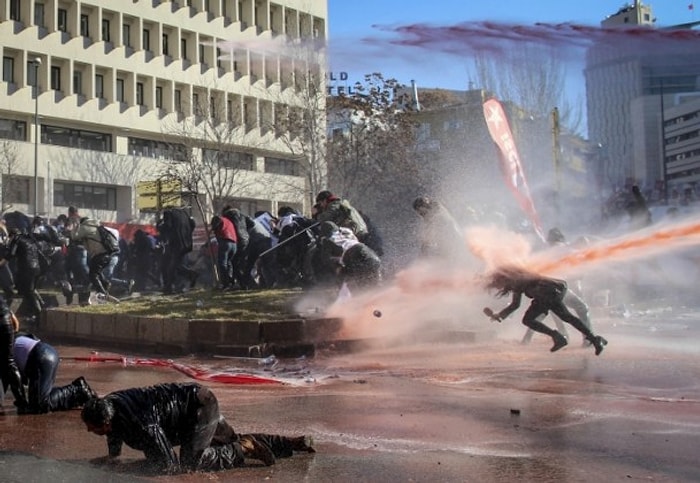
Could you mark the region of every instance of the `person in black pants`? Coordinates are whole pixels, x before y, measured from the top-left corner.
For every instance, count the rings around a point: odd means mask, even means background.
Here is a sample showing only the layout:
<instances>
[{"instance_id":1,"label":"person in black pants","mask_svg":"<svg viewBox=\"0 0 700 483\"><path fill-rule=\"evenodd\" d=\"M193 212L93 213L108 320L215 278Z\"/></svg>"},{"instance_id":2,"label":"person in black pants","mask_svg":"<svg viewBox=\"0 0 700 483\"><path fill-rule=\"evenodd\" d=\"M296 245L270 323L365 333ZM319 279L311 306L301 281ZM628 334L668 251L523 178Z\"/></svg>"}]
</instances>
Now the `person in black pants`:
<instances>
[{"instance_id":1,"label":"person in black pants","mask_svg":"<svg viewBox=\"0 0 700 483\"><path fill-rule=\"evenodd\" d=\"M566 337L559 332L545 325L542 321L550 310L558 317L571 325L584 335L586 339L594 346L596 355L600 354L608 341L602 337L594 335L590 328L585 325L580 319L571 313L564 303L564 299L568 289L565 281L546 277L525 270L518 267L510 266L498 268L486 277L485 284L487 289L496 291L496 295L500 297L512 294L512 300L510 304L499 312L495 313L489 309L485 309L492 319L499 322L507 317L518 309L523 295L533 300L522 318L522 323L530 329L550 336L554 343L550 351L555 352L568 344Z\"/></svg>"},{"instance_id":2,"label":"person in black pants","mask_svg":"<svg viewBox=\"0 0 700 483\"><path fill-rule=\"evenodd\" d=\"M180 208L173 208L164 210L161 219L157 225L160 240L164 248L161 265L164 294L174 294L178 275L186 277L189 281L189 287L194 288L199 274L187 266L186 260L187 254L193 250L193 234L195 223L185 210Z\"/></svg>"},{"instance_id":3,"label":"person in black pants","mask_svg":"<svg viewBox=\"0 0 700 483\"><path fill-rule=\"evenodd\" d=\"M73 409L81 406L89 399L97 396L82 376L76 379L71 384L54 388L56 374L60 361L58 353L54 347L30 334L19 334L15 337L13 351L14 357L23 379L28 385L27 399L28 405L24 408L18 408L18 414L39 414L56 411Z\"/></svg>"},{"instance_id":4,"label":"person in black pants","mask_svg":"<svg viewBox=\"0 0 700 483\"><path fill-rule=\"evenodd\" d=\"M20 232L18 229L13 228L10 232L10 241L7 250L7 259L15 259L16 267L14 278L17 291L22 298L22 302L17 312L23 316L27 316L37 322L44 307L44 303L37 290L37 282L41 274L41 270L39 256L39 248L37 244L31 236Z\"/></svg>"}]
</instances>

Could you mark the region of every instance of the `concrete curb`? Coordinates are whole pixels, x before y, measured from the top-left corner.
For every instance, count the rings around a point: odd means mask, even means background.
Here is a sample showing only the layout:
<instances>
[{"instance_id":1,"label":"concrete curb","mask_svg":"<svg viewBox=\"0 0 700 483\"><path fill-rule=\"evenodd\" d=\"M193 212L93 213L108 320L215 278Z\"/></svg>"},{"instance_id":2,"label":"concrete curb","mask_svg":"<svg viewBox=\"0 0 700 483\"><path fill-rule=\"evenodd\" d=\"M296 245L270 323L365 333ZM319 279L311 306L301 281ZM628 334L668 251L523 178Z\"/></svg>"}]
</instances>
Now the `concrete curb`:
<instances>
[{"instance_id":1,"label":"concrete curb","mask_svg":"<svg viewBox=\"0 0 700 483\"><path fill-rule=\"evenodd\" d=\"M293 318L270 321L250 321L195 319L168 319L152 317L141 317L118 314L91 314L51 308L43 313L37 332L53 341L111 348L117 350L141 351L150 353L179 355L196 353L238 356L265 357L272 354L281 357L314 356L317 347L335 339L342 326L342 320L337 318Z\"/></svg>"}]
</instances>

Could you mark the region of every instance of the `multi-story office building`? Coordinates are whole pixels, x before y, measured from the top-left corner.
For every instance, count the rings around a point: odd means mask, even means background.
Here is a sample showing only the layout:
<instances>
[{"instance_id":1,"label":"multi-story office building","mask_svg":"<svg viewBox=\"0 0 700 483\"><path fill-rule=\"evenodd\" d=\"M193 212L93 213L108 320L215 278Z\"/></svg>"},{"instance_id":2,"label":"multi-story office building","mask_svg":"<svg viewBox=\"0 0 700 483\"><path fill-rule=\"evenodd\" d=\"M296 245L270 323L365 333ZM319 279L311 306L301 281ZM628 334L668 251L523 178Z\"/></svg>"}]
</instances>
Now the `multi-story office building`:
<instances>
[{"instance_id":1,"label":"multi-story office building","mask_svg":"<svg viewBox=\"0 0 700 483\"><path fill-rule=\"evenodd\" d=\"M673 105L678 96L700 91L700 52L694 39L673 34L672 30L693 28L693 23L664 29L656 27L651 7L636 0L633 5L627 5L601 22L604 29L631 28L627 33L615 32L600 37L587 53L585 76L586 85L588 132L590 142L600 147L596 177L604 193L630 182L638 183L649 189L665 184L666 179L661 140L663 111Z\"/></svg>"},{"instance_id":2,"label":"multi-story office building","mask_svg":"<svg viewBox=\"0 0 700 483\"><path fill-rule=\"evenodd\" d=\"M698 199L698 190L700 186L700 94L665 110L664 115L663 137L664 141L664 157L666 169L666 180L672 188L671 195L678 196L687 201L694 201Z\"/></svg>"},{"instance_id":3,"label":"multi-story office building","mask_svg":"<svg viewBox=\"0 0 700 483\"><path fill-rule=\"evenodd\" d=\"M231 201L244 211L275 210L281 203L303 209L309 200L302 164L277 124L294 109L299 79L294 76L310 67L288 57L289 52L256 50L253 44L285 45L327 37L327 0L178 0L0 0L0 49L3 59L0 104L0 161L3 208L55 216L75 204L84 213L106 221L151 223L154 210L169 202L188 204L187 192L199 192L207 208ZM165 175L177 163L200 160L191 165L200 170L211 169L210 158L217 158L216 170L202 175L213 179L212 183L228 184L219 191L180 183Z\"/></svg>"}]
</instances>

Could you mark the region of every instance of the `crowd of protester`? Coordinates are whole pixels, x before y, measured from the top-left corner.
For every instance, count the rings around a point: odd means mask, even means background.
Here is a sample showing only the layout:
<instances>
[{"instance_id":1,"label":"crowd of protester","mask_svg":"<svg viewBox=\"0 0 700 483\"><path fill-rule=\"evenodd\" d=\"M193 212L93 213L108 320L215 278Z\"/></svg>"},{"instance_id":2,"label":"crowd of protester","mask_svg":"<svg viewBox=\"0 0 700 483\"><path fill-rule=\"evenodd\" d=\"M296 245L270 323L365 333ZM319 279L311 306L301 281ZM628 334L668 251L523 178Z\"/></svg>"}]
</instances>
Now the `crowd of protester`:
<instances>
[{"instance_id":1,"label":"crowd of protester","mask_svg":"<svg viewBox=\"0 0 700 483\"><path fill-rule=\"evenodd\" d=\"M297 287L308 288L321 286L361 289L381 282L382 238L374 224L346 200L338 198L329 191L318 193L312 216L308 217L288 206L281 206L276 215L264 210L250 216L227 204L207 222L209 239L195 249L194 238L196 223L186 208L169 208L160 212L155 226L136 229L129 240L115 228L81 215L78 208L70 207L67 213L50 220L40 216L32 217L17 211L5 213L0 222L0 289L8 303L19 298L18 317L35 321L47 306L38 289L58 288L65 297L65 304L87 305L106 300L116 300L134 293L160 292L166 295L181 293L200 285L224 291Z\"/></svg>"}]
</instances>

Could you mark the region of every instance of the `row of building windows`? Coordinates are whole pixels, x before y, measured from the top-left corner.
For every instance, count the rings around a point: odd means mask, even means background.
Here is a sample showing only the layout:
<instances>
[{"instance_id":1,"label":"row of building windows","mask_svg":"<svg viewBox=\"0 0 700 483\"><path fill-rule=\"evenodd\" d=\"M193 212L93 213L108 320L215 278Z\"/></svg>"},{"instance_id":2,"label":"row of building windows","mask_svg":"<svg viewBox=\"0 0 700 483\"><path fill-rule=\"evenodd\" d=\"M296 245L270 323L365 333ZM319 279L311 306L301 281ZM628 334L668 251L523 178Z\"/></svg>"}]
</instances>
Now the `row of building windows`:
<instances>
[{"instance_id":1,"label":"row of building windows","mask_svg":"<svg viewBox=\"0 0 700 483\"><path fill-rule=\"evenodd\" d=\"M681 160L689 158L696 157L697 156L700 160L700 149L696 149L688 151L665 157L667 163Z\"/></svg>"},{"instance_id":2,"label":"row of building windows","mask_svg":"<svg viewBox=\"0 0 700 483\"><path fill-rule=\"evenodd\" d=\"M82 209L91 210L117 210L117 188L109 186L61 182L54 182L54 190L53 205L62 207L75 206ZM0 197L4 207L10 204L30 204L30 188L33 184L30 177L4 174L2 178L2 192ZM269 210L269 201L240 198L225 199L226 203L236 206L244 213L251 216L260 211ZM281 202L279 206L291 206L299 210L303 208L297 204L289 202ZM188 195L182 194L183 201ZM141 211L154 211L146 209Z\"/></svg>"},{"instance_id":3,"label":"row of building windows","mask_svg":"<svg viewBox=\"0 0 700 483\"><path fill-rule=\"evenodd\" d=\"M48 125L41 125L41 138L42 144L54 145L105 152L112 152L112 136L106 133ZM190 149L181 144L134 137L128 137L128 149L130 155L162 159L171 159L184 162L190 159ZM255 155L246 152L205 149L201 150L203 158L210 162L218 162L222 168L255 171ZM264 172L268 173L298 176L302 175L302 168L299 161L274 157L264 157ZM27 131L25 122L6 119L0 119L0 139L27 141Z\"/></svg>"},{"instance_id":4,"label":"row of building windows","mask_svg":"<svg viewBox=\"0 0 700 483\"><path fill-rule=\"evenodd\" d=\"M206 13L208 22L222 16L228 24L236 21L241 23L242 29L252 25L260 31L269 30L275 35L285 34L291 38L315 38L325 36L325 24L324 20L282 5L271 3L264 8L265 4L260 4L255 0L203 0L198 9L191 0L183 0L176 2L153 0L153 8L162 3L170 3L175 6L175 10L188 7L193 15L198 12ZM10 0L9 19L28 25L32 24L50 32L59 31L72 34L70 24L71 15L79 15L78 30L81 37L91 38L91 22L98 21L100 26L98 38L106 42L118 41L111 25L112 17L118 17L117 13L95 7L83 2L79 12L74 8L67 8L61 6L57 9L55 25L47 25L46 4L53 5L48 1L37 1L32 4L21 0ZM137 23L136 19L129 19L131 23L123 23L121 45L132 46L131 26ZM32 22L28 21L33 12Z\"/></svg>"},{"instance_id":5,"label":"row of building windows","mask_svg":"<svg viewBox=\"0 0 700 483\"><path fill-rule=\"evenodd\" d=\"M677 124L681 124L685 122L700 118L700 111L696 111L680 116L674 118L666 119L664 122L664 127L671 127Z\"/></svg>"},{"instance_id":6,"label":"row of building windows","mask_svg":"<svg viewBox=\"0 0 700 483\"><path fill-rule=\"evenodd\" d=\"M112 136L108 134L92 131L47 125L41 125L41 136L42 144L47 144L63 146L74 148L106 152L112 152Z\"/></svg>"},{"instance_id":7,"label":"row of building windows","mask_svg":"<svg viewBox=\"0 0 700 483\"><path fill-rule=\"evenodd\" d=\"M692 169L686 170L674 173L668 173L666 177L668 181L691 177L697 177L700 173L700 167Z\"/></svg>"},{"instance_id":8,"label":"row of building windows","mask_svg":"<svg viewBox=\"0 0 700 483\"><path fill-rule=\"evenodd\" d=\"M57 181L53 183L54 191L53 202L54 206L71 206L100 210L117 210L117 188L108 186ZM31 187L33 183L31 178L25 176L2 174L2 201L3 207L14 203L21 204L30 204Z\"/></svg>"},{"instance_id":9,"label":"row of building windows","mask_svg":"<svg viewBox=\"0 0 700 483\"><path fill-rule=\"evenodd\" d=\"M150 110L157 110L162 113L177 113L183 116L194 115L201 119L208 118L218 123L227 122L236 127L243 126L247 130L259 128L265 132L274 131L277 136L283 135L275 125L276 116L286 117L290 111L298 111L295 115L300 115L301 109L285 104L250 96L231 94L221 90L216 90L176 83L169 79L163 79L141 76L137 74L117 71L99 71L94 73L94 85L86 85L83 78L91 73L92 67L71 65L66 70L72 71L72 80L71 89L65 89L64 72L58 59L52 57L51 61L60 64L50 66L50 89L68 94L75 94L84 100L94 98L142 108L144 113ZM3 56L3 82L13 84L15 76L15 57ZM38 63L27 62L27 78L30 84L41 90L37 82ZM297 136L299 132L291 132L291 136Z\"/></svg>"},{"instance_id":10,"label":"row of building windows","mask_svg":"<svg viewBox=\"0 0 700 483\"><path fill-rule=\"evenodd\" d=\"M182 60L185 68L194 63L211 67L215 66L238 76L250 75L257 80L266 80L271 83L282 82L291 75L287 74L278 75L275 71L293 63L290 58L280 63L279 58L266 59L262 62L268 67L264 73L260 59L269 56L257 55L245 49L236 49L227 63L222 62L222 50L217 46L219 41L212 37L193 31L185 31L175 27L162 24L157 24L100 9L93 9L82 3L76 35L92 40L105 42L106 48L125 47L127 56L136 51L145 51L151 59L154 56L165 56L170 60ZM70 16L78 14L66 8L57 8L56 26L49 27L48 31L59 31L71 36L69 25ZM305 37L310 37L311 32L323 32L323 20L316 18L299 24L292 32L307 31ZM43 2L34 2L34 24L45 30L44 12L45 8ZM20 21L21 15L19 0L13 0L10 19ZM91 19L99 23L98 33L94 38L91 34ZM284 10L292 18L305 18L296 11L289 9ZM271 15L283 7L270 4ZM153 43L153 32L160 36L160 44ZM114 31L114 25L121 20L121 31ZM140 37L135 40L134 35L140 29ZM294 83L285 83L286 87L293 87ZM305 24L316 26L313 30Z\"/></svg>"},{"instance_id":11,"label":"row of building windows","mask_svg":"<svg viewBox=\"0 0 700 483\"><path fill-rule=\"evenodd\" d=\"M677 136L670 137L665 139L665 144L668 146L681 142L700 137L700 130L691 131Z\"/></svg>"}]
</instances>

